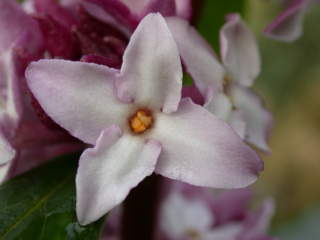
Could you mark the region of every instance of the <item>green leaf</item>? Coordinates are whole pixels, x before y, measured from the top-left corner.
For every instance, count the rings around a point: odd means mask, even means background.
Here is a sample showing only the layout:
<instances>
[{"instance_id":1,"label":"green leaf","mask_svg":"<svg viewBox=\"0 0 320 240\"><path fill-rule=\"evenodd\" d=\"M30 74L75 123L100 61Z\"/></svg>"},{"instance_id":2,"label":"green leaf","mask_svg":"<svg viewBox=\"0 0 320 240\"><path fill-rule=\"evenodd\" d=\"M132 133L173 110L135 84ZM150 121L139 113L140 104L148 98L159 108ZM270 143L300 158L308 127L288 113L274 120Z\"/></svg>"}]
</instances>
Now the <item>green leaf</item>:
<instances>
[{"instance_id":1,"label":"green leaf","mask_svg":"<svg viewBox=\"0 0 320 240\"><path fill-rule=\"evenodd\" d=\"M207 0L203 0L202 2L201 10L197 24L197 27L199 31L210 43L214 48L217 52L219 49L219 32L221 27L225 22L225 18L226 14L237 12L243 14L245 7L245 0L225 0L221 1Z\"/></svg>"},{"instance_id":2,"label":"green leaf","mask_svg":"<svg viewBox=\"0 0 320 240\"><path fill-rule=\"evenodd\" d=\"M0 240L16 239L49 240L83 240L87 239L90 240L99 239L100 232L103 224L103 219L97 222L87 226L80 226L77 222L75 212L75 176L78 156L69 156L58 159L7 182L0 186Z\"/></svg>"}]
</instances>

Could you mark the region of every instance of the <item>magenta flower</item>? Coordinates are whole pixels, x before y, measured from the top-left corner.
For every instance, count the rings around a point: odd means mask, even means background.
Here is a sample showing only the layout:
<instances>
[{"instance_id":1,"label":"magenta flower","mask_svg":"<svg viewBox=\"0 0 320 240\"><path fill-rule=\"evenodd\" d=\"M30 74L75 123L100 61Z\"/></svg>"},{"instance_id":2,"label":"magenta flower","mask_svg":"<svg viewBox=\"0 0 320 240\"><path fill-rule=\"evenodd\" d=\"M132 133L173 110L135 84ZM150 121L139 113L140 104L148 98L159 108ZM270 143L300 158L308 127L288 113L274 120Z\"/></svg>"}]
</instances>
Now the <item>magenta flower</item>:
<instances>
[{"instance_id":1,"label":"magenta flower","mask_svg":"<svg viewBox=\"0 0 320 240\"><path fill-rule=\"evenodd\" d=\"M164 19L158 14L151 14L143 19L133 34L123 56L123 63L120 70L90 63L55 60L42 60L29 65L26 75L30 89L49 116L74 136L89 144L96 145L91 149L87 149L81 156L76 180L77 190L77 215L81 224L87 224L97 219L124 200L130 190L154 171L164 176L196 185L223 188L235 188L247 186L256 180L258 172L262 170L263 166L256 153L243 143L240 137L226 124L199 105L194 104L188 98L181 101L182 71L178 49Z\"/></svg>"},{"instance_id":2,"label":"magenta flower","mask_svg":"<svg viewBox=\"0 0 320 240\"><path fill-rule=\"evenodd\" d=\"M0 151L1 155L0 170L0 182L30 169L43 162L61 154L79 149L79 146L74 144L74 140L63 131L56 131L46 128L37 117L30 103L30 99L26 85L24 75L26 65L31 61L39 58L43 51L43 39L38 25L36 21L25 13L19 4L14 1L8 0L1 0L0 5L0 84Z\"/></svg>"},{"instance_id":3,"label":"magenta flower","mask_svg":"<svg viewBox=\"0 0 320 240\"><path fill-rule=\"evenodd\" d=\"M270 129L272 121L271 115L264 107L261 100L251 89L253 83L260 71L260 58L254 36L237 14L232 14L228 16L228 21L222 28L220 33L221 51L221 55L222 63L219 62L215 54L207 42L185 21L181 19L173 17L167 19L167 21L176 41L182 58L187 70L193 79L197 89L203 97L205 107L217 116L229 123L238 134L244 139L264 151L269 151L267 144L267 139ZM192 95L194 95L196 91L192 89ZM197 96L196 102L201 102Z\"/></svg>"},{"instance_id":4,"label":"magenta flower","mask_svg":"<svg viewBox=\"0 0 320 240\"><path fill-rule=\"evenodd\" d=\"M207 240L269 240L274 239L265 234L274 211L273 201L270 199L265 200L259 208L255 211L251 210L248 206L253 194L249 189L224 191L218 194L206 189L194 187L189 185L175 182L177 183L171 183L171 189L163 199L160 206L158 225L156 235L156 240L192 240L196 239Z\"/></svg>"},{"instance_id":5,"label":"magenta flower","mask_svg":"<svg viewBox=\"0 0 320 240\"><path fill-rule=\"evenodd\" d=\"M320 2L317 0L288 0L290 1L285 1L284 5L284 9L278 17L269 25L268 25L264 31L267 36L274 39L285 41L289 42L298 39L301 35L303 31L303 21L306 13L313 2Z\"/></svg>"}]
</instances>

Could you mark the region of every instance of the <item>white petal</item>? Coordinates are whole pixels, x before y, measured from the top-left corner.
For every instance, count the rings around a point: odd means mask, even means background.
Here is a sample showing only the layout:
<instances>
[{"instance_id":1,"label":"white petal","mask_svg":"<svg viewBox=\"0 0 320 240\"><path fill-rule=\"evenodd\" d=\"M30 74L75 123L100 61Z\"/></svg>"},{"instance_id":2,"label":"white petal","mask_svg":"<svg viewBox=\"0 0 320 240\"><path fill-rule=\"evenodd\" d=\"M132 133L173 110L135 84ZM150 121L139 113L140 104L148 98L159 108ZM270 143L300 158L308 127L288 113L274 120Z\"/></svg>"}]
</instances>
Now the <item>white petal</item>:
<instances>
[{"instance_id":1,"label":"white petal","mask_svg":"<svg viewBox=\"0 0 320 240\"><path fill-rule=\"evenodd\" d=\"M113 82L116 71L104 66L90 63L66 61L62 60L43 60L29 64L26 75L29 86L32 92L39 102L42 107L50 117L74 136L88 143L94 144L100 133L103 129L114 124L121 125L126 124L128 115L128 105L120 102L114 95Z\"/></svg>"},{"instance_id":2,"label":"white petal","mask_svg":"<svg viewBox=\"0 0 320 240\"><path fill-rule=\"evenodd\" d=\"M250 143L256 146L262 150L262 151L269 152L269 148L267 142L273 122L271 113L267 111L262 102L260 97L255 94L252 90L238 86L234 85L230 91L235 105L242 113L244 120L246 123L246 140Z\"/></svg>"},{"instance_id":3,"label":"white petal","mask_svg":"<svg viewBox=\"0 0 320 240\"><path fill-rule=\"evenodd\" d=\"M258 172L262 170L263 165L256 153L243 143L240 137L225 123L207 111L202 107L193 103L190 99L185 99L180 104L178 111L169 115L163 114L158 114L152 134L152 138L158 140L164 146L157 165L156 172L164 176L189 183L194 185L218 188L235 188L244 187L254 182L257 178Z\"/></svg>"},{"instance_id":4,"label":"white petal","mask_svg":"<svg viewBox=\"0 0 320 240\"><path fill-rule=\"evenodd\" d=\"M246 124L245 120L244 115L241 111L237 110L233 110L229 116L227 120L228 124L235 130L242 139L245 139L246 135Z\"/></svg>"},{"instance_id":5,"label":"white petal","mask_svg":"<svg viewBox=\"0 0 320 240\"><path fill-rule=\"evenodd\" d=\"M76 179L77 193L77 214L79 222L84 225L92 222L100 218L114 207L123 201L131 189L154 171L155 165L161 150L160 144L155 141L150 140L146 142L141 138L136 136L126 135L121 136L121 131L117 126L113 126L101 133L97 141L95 148L86 150L80 158L79 167Z\"/></svg>"},{"instance_id":6,"label":"white petal","mask_svg":"<svg viewBox=\"0 0 320 240\"><path fill-rule=\"evenodd\" d=\"M253 82L260 72L260 57L257 45L256 40L253 34L237 14L233 14L229 16L229 20L222 28L220 33L221 49L221 54L222 60L226 67L228 72L231 76L232 79L242 85L248 86L252 85Z\"/></svg>"},{"instance_id":7,"label":"white petal","mask_svg":"<svg viewBox=\"0 0 320 240\"><path fill-rule=\"evenodd\" d=\"M232 111L232 104L228 97L223 93L217 93L206 105L205 103L205 108L216 116L220 118L222 120L227 121Z\"/></svg>"},{"instance_id":8,"label":"white petal","mask_svg":"<svg viewBox=\"0 0 320 240\"><path fill-rule=\"evenodd\" d=\"M186 236L190 230L200 233L207 231L212 225L214 221L214 218L208 206L205 205L203 201L196 199L188 199L178 192L172 192L165 200L161 208L160 224L163 231L172 239L181 239L181 237Z\"/></svg>"},{"instance_id":9,"label":"white petal","mask_svg":"<svg viewBox=\"0 0 320 240\"><path fill-rule=\"evenodd\" d=\"M152 109L161 109L165 112L171 112L177 109L181 97L182 79L182 72L180 58L176 44L164 19L160 14L149 14L142 20L132 36L124 54L123 63L121 70L121 75L117 83L118 94L120 98L126 101L133 101L139 105L149 107Z\"/></svg>"},{"instance_id":10,"label":"white petal","mask_svg":"<svg viewBox=\"0 0 320 240\"><path fill-rule=\"evenodd\" d=\"M222 90L222 84L225 71L223 67L216 58L215 54L210 46L192 26L190 26L188 22L182 19L174 17L166 18L169 27L177 43L178 49L187 70L192 77L196 85L206 100L210 99L212 95Z\"/></svg>"}]
</instances>

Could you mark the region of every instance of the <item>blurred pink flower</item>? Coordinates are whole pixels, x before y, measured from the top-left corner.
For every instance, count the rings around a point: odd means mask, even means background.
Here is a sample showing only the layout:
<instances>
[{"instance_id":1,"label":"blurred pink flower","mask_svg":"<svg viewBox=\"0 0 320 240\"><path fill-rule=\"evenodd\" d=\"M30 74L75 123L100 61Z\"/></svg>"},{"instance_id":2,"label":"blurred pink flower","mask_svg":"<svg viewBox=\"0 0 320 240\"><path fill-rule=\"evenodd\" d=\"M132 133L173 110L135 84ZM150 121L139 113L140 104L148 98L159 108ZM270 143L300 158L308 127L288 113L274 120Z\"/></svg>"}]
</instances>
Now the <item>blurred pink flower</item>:
<instances>
[{"instance_id":1,"label":"blurred pink flower","mask_svg":"<svg viewBox=\"0 0 320 240\"><path fill-rule=\"evenodd\" d=\"M223 191L219 193L214 193L208 189L196 187L178 182L167 182L167 186L170 189L163 198L160 205L157 231L155 234L155 240L192 240L196 239L207 240L270 240L274 238L267 236L266 232L270 221L274 211L273 201L270 199L265 200L259 208L255 210L249 209L249 203L252 198L252 192L248 189Z\"/></svg>"},{"instance_id":2,"label":"blurred pink flower","mask_svg":"<svg viewBox=\"0 0 320 240\"><path fill-rule=\"evenodd\" d=\"M276 238L267 235L268 228L272 217L274 213L274 201L270 198L265 200L255 209L250 208L250 204L253 199L253 192L249 189L214 191L207 188L202 188L193 186L176 181L164 179L161 185L163 190L157 211L158 212L154 235L154 240L275 240ZM101 240L120 240L121 228L121 209L117 208L111 212L106 224Z\"/></svg>"},{"instance_id":3,"label":"blurred pink flower","mask_svg":"<svg viewBox=\"0 0 320 240\"><path fill-rule=\"evenodd\" d=\"M235 188L244 187L256 181L258 172L262 170L263 164L255 152L243 143L241 139L229 126L199 105L192 103L188 98L181 101L182 71L178 49L164 18L159 14L151 14L143 19L133 34L123 56L123 63L120 70L92 63L76 62L60 60L43 60L29 64L26 74L28 83L34 95L48 115L74 136L96 147L85 150L81 157L76 181L77 185L77 213L80 223L87 224L96 220L124 200L130 190L154 171L164 176L197 185L221 188Z\"/></svg>"}]
</instances>

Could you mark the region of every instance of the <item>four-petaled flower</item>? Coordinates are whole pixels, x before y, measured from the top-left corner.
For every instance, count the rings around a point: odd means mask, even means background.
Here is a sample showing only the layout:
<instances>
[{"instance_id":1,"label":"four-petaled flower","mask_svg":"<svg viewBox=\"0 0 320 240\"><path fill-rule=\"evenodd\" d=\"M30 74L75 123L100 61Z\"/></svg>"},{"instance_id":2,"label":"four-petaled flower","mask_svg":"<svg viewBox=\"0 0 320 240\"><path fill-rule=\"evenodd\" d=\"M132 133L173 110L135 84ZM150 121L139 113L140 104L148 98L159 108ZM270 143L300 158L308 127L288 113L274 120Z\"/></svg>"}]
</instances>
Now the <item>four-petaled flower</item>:
<instances>
[{"instance_id":1,"label":"four-petaled flower","mask_svg":"<svg viewBox=\"0 0 320 240\"><path fill-rule=\"evenodd\" d=\"M77 215L81 224L87 224L96 220L122 201L133 187L154 171L164 176L200 186L227 188L245 187L256 180L258 172L262 170L263 164L255 152L242 142L241 138L224 122L199 105L195 104L189 99L181 99L182 79L182 69L178 49L164 18L159 14L150 14L142 20L133 34L123 56L123 63L120 70L109 68L98 64L57 60L43 60L29 64L26 74L28 84L32 92L49 116L74 136L95 147L85 150L80 159L76 180L77 194Z\"/></svg>"}]
</instances>

